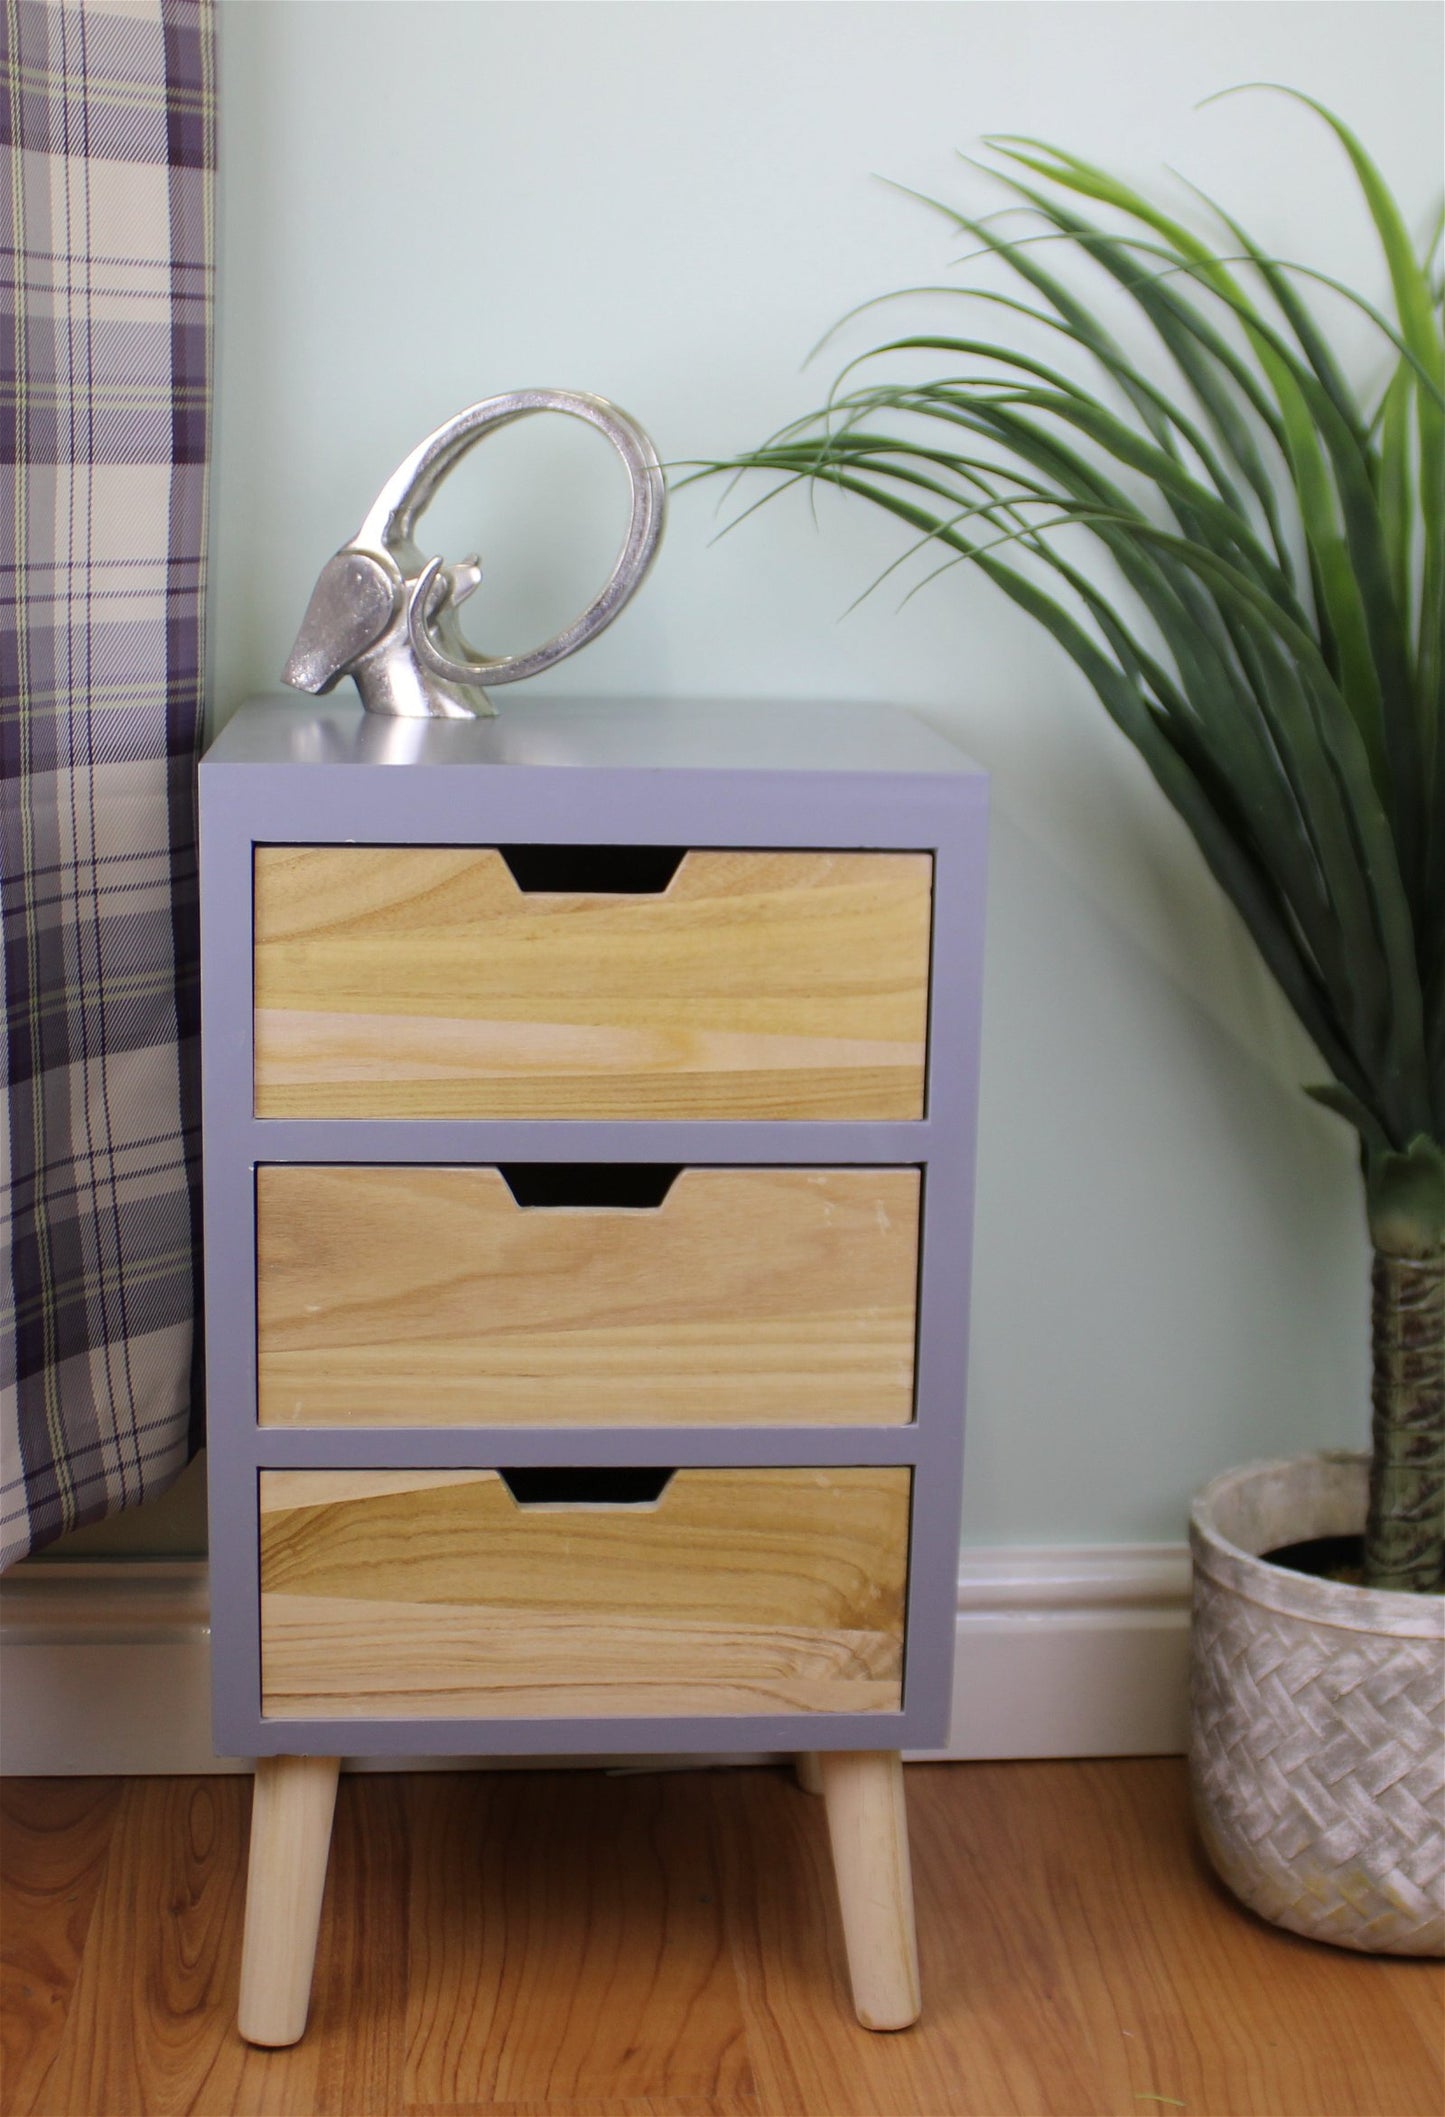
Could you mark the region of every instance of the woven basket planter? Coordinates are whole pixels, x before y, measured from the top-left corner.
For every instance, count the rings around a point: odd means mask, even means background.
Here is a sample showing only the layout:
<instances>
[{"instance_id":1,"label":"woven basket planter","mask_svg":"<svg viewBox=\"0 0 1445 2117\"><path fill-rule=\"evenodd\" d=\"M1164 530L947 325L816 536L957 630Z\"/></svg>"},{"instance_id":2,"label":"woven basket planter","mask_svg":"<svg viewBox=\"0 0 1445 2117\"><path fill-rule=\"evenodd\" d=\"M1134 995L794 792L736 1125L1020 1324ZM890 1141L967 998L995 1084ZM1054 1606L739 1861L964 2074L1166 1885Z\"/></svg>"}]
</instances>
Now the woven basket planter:
<instances>
[{"instance_id":1,"label":"woven basket planter","mask_svg":"<svg viewBox=\"0 0 1445 2117\"><path fill-rule=\"evenodd\" d=\"M1236 1469L1208 1484L1190 1516L1194 1573L1191 1772L1197 1818L1211 1861L1231 1892L1264 1918L1311 1938L1378 1954L1445 1955L1445 1598L1372 1590L1320 1580L1267 1563L1258 1554L1313 1537L1360 1534L1366 1510L1367 1466L1363 1456L1321 1455Z\"/></svg>"}]
</instances>

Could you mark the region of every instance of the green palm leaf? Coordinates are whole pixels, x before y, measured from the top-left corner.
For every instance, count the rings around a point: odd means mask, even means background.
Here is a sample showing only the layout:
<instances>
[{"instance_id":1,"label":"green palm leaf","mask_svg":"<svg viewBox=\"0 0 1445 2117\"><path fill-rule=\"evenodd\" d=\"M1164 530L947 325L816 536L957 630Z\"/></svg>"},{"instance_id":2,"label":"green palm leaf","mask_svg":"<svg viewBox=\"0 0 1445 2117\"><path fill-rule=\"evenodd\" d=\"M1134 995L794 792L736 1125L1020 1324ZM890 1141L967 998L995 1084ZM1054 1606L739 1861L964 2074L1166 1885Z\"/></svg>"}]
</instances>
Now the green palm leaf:
<instances>
[{"instance_id":1,"label":"green palm leaf","mask_svg":"<svg viewBox=\"0 0 1445 2117\"><path fill-rule=\"evenodd\" d=\"M927 199L1015 289L966 284L943 291L1073 353L1053 361L980 329L909 332L887 338L845 368L819 410L716 469L773 471L779 484L829 483L886 511L922 545L984 574L1070 656L1183 819L1317 1047L1332 1080L1311 1092L1357 1128L1376 1246L1445 1267L1445 488L1445 354L1437 244L1417 255L1397 204L1362 145L1333 114L1302 96L1343 147L1378 243L1389 294L1384 308L1317 271L1272 257L1233 216L1195 192L1219 240L1200 234L1107 171L1042 141L999 135L992 171L1029 227L1007 235L990 218ZM1445 1495L1445 1397L1422 1455L1415 1404L1407 1476L1393 1441L1376 1439L1390 1492L1410 1485L1410 1527L1372 1524L1372 1579L1414 1585L1440 1574L1442 1537L1381 1560ZM1309 298L1322 285L1370 322L1385 375L1369 392L1355 387ZM1125 299L1139 327L1125 339L1107 325L1055 254ZM1078 540L1093 544L1103 567L1082 563Z\"/></svg>"}]
</instances>

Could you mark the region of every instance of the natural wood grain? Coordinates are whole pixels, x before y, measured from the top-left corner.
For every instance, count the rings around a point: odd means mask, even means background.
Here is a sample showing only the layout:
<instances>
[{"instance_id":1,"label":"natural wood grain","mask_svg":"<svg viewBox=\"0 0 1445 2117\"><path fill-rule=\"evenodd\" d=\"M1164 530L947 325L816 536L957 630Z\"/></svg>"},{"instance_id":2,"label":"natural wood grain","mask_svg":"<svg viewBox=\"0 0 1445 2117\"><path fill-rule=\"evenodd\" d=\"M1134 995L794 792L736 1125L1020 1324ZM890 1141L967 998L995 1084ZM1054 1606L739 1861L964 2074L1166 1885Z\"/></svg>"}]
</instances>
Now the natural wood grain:
<instances>
[{"instance_id":1,"label":"natural wood grain","mask_svg":"<svg viewBox=\"0 0 1445 2117\"><path fill-rule=\"evenodd\" d=\"M754 2093L738 2092L724 2100L713 2096L695 2097L654 2096L556 2101L520 2101L408 2105L401 2117L479 2117L479 2110L485 2110L487 2117L761 2117L761 2107Z\"/></svg>"},{"instance_id":2,"label":"natural wood grain","mask_svg":"<svg viewBox=\"0 0 1445 2117\"><path fill-rule=\"evenodd\" d=\"M684 1716L891 1711L899 1708L901 1657L896 1634L777 1626L680 1625L636 1619L611 1621L598 1611L580 1618L520 1617L513 1610L284 1596L266 1598L263 1608L263 1711L271 1719Z\"/></svg>"},{"instance_id":3,"label":"natural wood grain","mask_svg":"<svg viewBox=\"0 0 1445 2117\"><path fill-rule=\"evenodd\" d=\"M815 1752L798 1752L794 1758L794 1772L800 1790L814 1796L821 1796L823 1792L823 1778L819 1754Z\"/></svg>"},{"instance_id":4,"label":"natural wood grain","mask_svg":"<svg viewBox=\"0 0 1445 2117\"><path fill-rule=\"evenodd\" d=\"M328 1472L275 1470L263 1471L259 1484L259 1511L262 1517L291 1513L319 1504L334 1507L357 1501L372 1501L463 1486L481 1475L497 1475L467 1470L430 1470L415 1467L399 1470L337 1470ZM324 1489L314 1482L320 1474L327 1479Z\"/></svg>"},{"instance_id":5,"label":"natural wood grain","mask_svg":"<svg viewBox=\"0 0 1445 2117\"><path fill-rule=\"evenodd\" d=\"M655 2096L557 2101L511 2101L483 2105L488 2117L752 2117L761 2110L755 2094L741 2093L726 2098ZM478 2117L478 2104L425 2105L426 2117ZM421 2117L416 2106L409 2106L403 2117Z\"/></svg>"},{"instance_id":6,"label":"natural wood grain","mask_svg":"<svg viewBox=\"0 0 1445 2117\"><path fill-rule=\"evenodd\" d=\"M111 1850L59 2052L34 2109L36 2117L149 2117L156 2113L195 2113L195 2117L293 2117L319 2110L316 2095L321 2047L309 2039L293 2054L265 2053L248 2048L235 2033L234 2018L240 1948L249 1785L243 1778L139 1779L125 1782Z\"/></svg>"},{"instance_id":7,"label":"natural wood grain","mask_svg":"<svg viewBox=\"0 0 1445 2117\"><path fill-rule=\"evenodd\" d=\"M820 1752L818 1759L854 2005L861 2026L872 2031L895 2031L911 2026L919 2016L921 1999L903 1772L898 1752Z\"/></svg>"},{"instance_id":8,"label":"natural wood grain","mask_svg":"<svg viewBox=\"0 0 1445 2117\"><path fill-rule=\"evenodd\" d=\"M585 1774L553 1775L544 1782L497 1773L462 1788L441 1778L415 1796L406 2103L414 2109L538 2106L571 2113L574 2102L617 2102L715 2097L723 2111L750 2110L752 2085L711 1837L691 1800L670 1775L610 1779Z\"/></svg>"},{"instance_id":9,"label":"natural wood grain","mask_svg":"<svg viewBox=\"0 0 1445 2117\"><path fill-rule=\"evenodd\" d=\"M724 1898L742 1987L750 2050L765 2109L825 2117L910 2117L919 2112L957 2112L959 2117L1108 2117L1135 2107L1117 2092L1126 2082L1094 2049L1095 2025L1076 2001L1072 1967L1074 1951L1110 1945L1114 1905L1097 1904L1098 1928L1054 1919L1047 1876L1062 1863L1088 1868L1094 1847L1072 1845L1032 1786L1001 1802L1010 1826L991 1835L976 1823L977 1779L1011 1767L908 1768L919 1950L926 2007L917 2027L898 2037L875 2037L853 2026L845 1952L834 1904L828 1845L819 1805L801 1799L786 1784L758 1788L749 1803L747 1838L727 1814L718 1823L725 1854ZM1012 1857L1020 1840L1038 1855L1017 1868ZM767 1861L751 1862L748 1839L768 1845ZM730 1811L732 1791L719 1782L715 1797Z\"/></svg>"},{"instance_id":10,"label":"natural wood grain","mask_svg":"<svg viewBox=\"0 0 1445 2117\"><path fill-rule=\"evenodd\" d=\"M679 1470L654 1506L517 1507L496 1472L262 1472L261 1593L263 1710L273 1717L466 1714L715 1713L894 1709L900 1700L910 1473L906 1468Z\"/></svg>"},{"instance_id":11,"label":"natural wood grain","mask_svg":"<svg viewBox=\"0 0 1445 2117\"><path fill-rule=\"evenodd\" d=\"M657 1209L520 1209L497 1169L279 1165L257 1170L258 1413L262 1424L900 1424L912 1418L920 1177L917 1169L685 1169Z\"/></svg>"},{"instance_id":12,"label":"natural wood grain","mask_svg":"<svg viewBox=\"0 0 1445 2117\"><path fill-rule=\"evenodd\" d=\"M1445 2050L1445 1964L1420 1964L1417 1969L1422 1973L1398 1984L1393 1988L1428 2048L1433 2051Z\"/></svg>"},{"instance_id":13,"label":"natural wood grain","mask_svg":"<svg viewBox=\"0 0 1445 2117\"><path fill-rule=\"evenodd\" d=\"M1432 2117L1441 2104L1441 2050L1419 2037L1402 1992L1440 1986L1440 1966L1370 1960L1294 1939L1250 1918L1210 1880L1194 1847L1183 1763L1142 1761L908 1768L910 1819L925 2009L917 2028L897 2039L838 2032L833 2011L848 2004L842 1948L830 1931L827 1864L816 1808L783 1782L750 1784L746 1826L723 1819L724 1888L758 2088L765 2110L811 2117L909 2117L937 2111L960 2117L1115 2117L1184 2104L1193 2117ZM736 1790L718 1778L713 1797L730 1812ZM753 1861L750 1847L766 1843L768 1859Z\"/></svg>"},{"instance_id":14,"label":"natural wood grain","mask_svg":"<svg viewBox=\"0 0 1445 2117\"><path fill-rule=\"evenodd\" d=\"M16 2015L7 2052L5 2117L458 2117L487 2108L504 2117L1149 2117L1339 2117L1436 2117L1444 2102L1445 1972L1439 1964L1364 1958L1292 1938L1246 1915L1211 1881L1193 1848L1181 1760L907 1767L926 2011L899 2037L870 2037L852 2019L822 1811L780 1770L606 1778L582 1773L369 1776L342 1780L310 2028L292 2051L248 2050L233 2029L248 1781L135 1781L126 1784L55 2067L38 2102L20 2096L49 2028L40 2014ZM8 1893L0 1918L19 1975L43 1975L48 1941L31 1957ZM86 1863L45 1853L47 1872Z\"/></svg>"},{"instance_id":15,"label":"natural wood grain","mask_svg":"<svg viewBox=\"0 0 1445 2117\"><path fill-rule=\"evenodd\" d=\"M255 1770L238 2025L243 2038L256 2045L282 2047L297 2043L306 2026L328 1860L339 1767L337 1757L285 1756L258 1759Z\"/></svg>"},{"instance_id":16,"label":"natural wood grain","mask_svg":"<svg viewBox=\"0 0 1445 2117\"><path fill-rule=\"evenodd\" d=\"M0 2080L6 2117L17 2117L32 2109L58 2048L102 1876L120 1797L119 1781L84 1779L38 1780L0 1779Z\"/></svg>"},{"instance_id":17,"label":"natural wood grain","mask_svg":"<svg viewBox=\"0 0 1445 2117\"><path fill-rule=\"evenodd\" d=\"M927 853L690 851L667 890L655 895L522 894L494 849L293 845L255 849L255 1106L258 1115L759 1118L913 1118L922 1115L932 869Z\"/></svg>"},{"instance_id":18,"label":"natural wood grain","mask_svg":"<svg viewBox=\"0 0 1445 2117\"><path fill-rule=\"evenodd\" d=\"M41 2099L26 2105L4 2100L5 2117L195 2117L394 2117L402 2101L406 1909L405 1852L397 1780L345 1784L338 1804L335 1871L322 1917L315 1996L308 2034L292 2051L263 2051L243 2043L235 2028L250 1782L241 1778L107 1781L120 1803L114 1850L59 2056Z\"/></svg>"},{"instance_id":19,"label":"natural wood grain","mask_svg":"<svg viewBox=\"0 0 1445 2117\"><path fill-rule=\"evenodd\" d=\"M338 1793L307 2035L299 2051L315 2046L316 2084L313 2117L396 2117L403 2104L407 2038L410 1877L412 1838L409 1790L415 1779L393 1774L343 1778Z\"/></svg>"},{"instance_id":20,"label":"natural wood grain","mask_svg":"<svg viewBox=\"0 0 1445 2117\"><path fill-rule=\"evenodd\" d=\"M896 1622L903 1570L903 1511L911 1475L905 1467L679 1469L653 1504L516 1504L496 1470L262 1471L263 1583L266 1591L504 1606L574 1617L602 1578L611 1614L845 1626L865 1610L878 1611L886 1628Z\"/></svg>"},{"instance_id":21,"label":"natural wood grain","mask_svg":"<svg viewBox=\"0 0 1445 2117\"><path fill-rule=\"evenodd\" d=\"M1117 1903L1110 1944L1079 1960L1081 2000L1088 2012L1117 2022L1129 2064L1128 2099L1136 2108L1141 2091L1166 2093L1205 2113L1269 2108L1278 2091L1275 2054L1283 2047L1292 2051L1297 2107L1315 2117L1416 2117L1445 2106L1440 2065L1445 2048L1445 1965L1425 1961L1395 1965L1284 1934L1242 1910L1211 1873L1190 1827L1182 1783L1155 1772L1133 1790L1109 1767L1089 1763L1070 1782L1056 1778L1051 1792L1099 1841L1086 1886ZM1180 2006L1177 1970L1160 1976L1161 1962L1188 1952L1198 2002ZM1422 2036L1416 2008L1433 1992L1435 2033Z\"/></svg>"}]
</instances>

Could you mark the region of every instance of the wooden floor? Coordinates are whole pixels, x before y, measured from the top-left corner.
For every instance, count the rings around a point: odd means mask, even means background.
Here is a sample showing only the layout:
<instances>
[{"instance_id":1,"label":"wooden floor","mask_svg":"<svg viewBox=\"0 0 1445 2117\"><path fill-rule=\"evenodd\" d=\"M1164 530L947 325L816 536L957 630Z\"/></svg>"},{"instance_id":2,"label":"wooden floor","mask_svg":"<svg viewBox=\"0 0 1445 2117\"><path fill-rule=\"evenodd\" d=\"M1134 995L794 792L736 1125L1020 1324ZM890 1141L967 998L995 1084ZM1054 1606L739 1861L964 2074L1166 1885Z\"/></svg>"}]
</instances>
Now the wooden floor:
<instances>
[{"instance_id":1,"label":"wooden floor","mask_svg":"<svg viewBox=\"0 0 1445 2117\"><path fill-rule=\"evenodd\" d=\"M454 2117L481 2109L512 2117L1001 2117L1440 2117L1445 1994L1440 1965L1358 1958L1270 1930L1234 1907L1204 1871L1189 1832L1182 1764L1151 1761L912 1767L909 1782L925 1997L923 2022L903 2035L871 2037L849 2015L821 1803L770 1770L611 1777L588 1773L367 1776L342 1781L310 2032L294 2051L260 2053L239 2043L234 2027L249 1789L243 1778L10 1781L3 1786L3 2113L60 2116Z\"/></svg>"}]
</instances>

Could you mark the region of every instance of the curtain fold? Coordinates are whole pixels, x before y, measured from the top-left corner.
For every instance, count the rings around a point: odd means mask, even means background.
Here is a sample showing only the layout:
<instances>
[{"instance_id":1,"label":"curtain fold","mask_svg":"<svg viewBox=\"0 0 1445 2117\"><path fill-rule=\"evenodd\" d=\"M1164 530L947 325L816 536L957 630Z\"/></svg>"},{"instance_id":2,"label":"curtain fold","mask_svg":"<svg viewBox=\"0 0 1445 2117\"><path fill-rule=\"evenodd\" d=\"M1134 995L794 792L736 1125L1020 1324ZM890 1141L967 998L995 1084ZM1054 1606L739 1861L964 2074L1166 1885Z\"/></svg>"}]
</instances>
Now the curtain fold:
<instances>
[{"instance_id":1,"label":"curtain fold","mask_svg":"<svg viewBox=\"0 0 1445 2117\"><path fill-rule=\"evenodd\" d=\"M0 1564L166 1487L200 1439L198 977L194 778L201 722L213 272L214 22L210 0L0 0L0 298L0 453L6 485L0 532L0 904L3 908L6 1223L0 1273Z\"/></svg>"}]
</instances>

